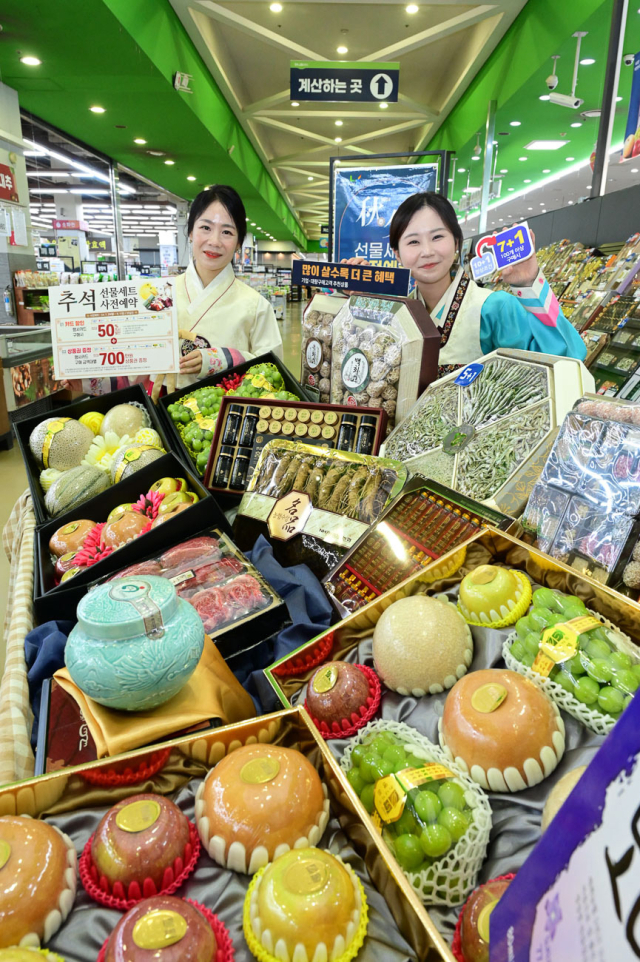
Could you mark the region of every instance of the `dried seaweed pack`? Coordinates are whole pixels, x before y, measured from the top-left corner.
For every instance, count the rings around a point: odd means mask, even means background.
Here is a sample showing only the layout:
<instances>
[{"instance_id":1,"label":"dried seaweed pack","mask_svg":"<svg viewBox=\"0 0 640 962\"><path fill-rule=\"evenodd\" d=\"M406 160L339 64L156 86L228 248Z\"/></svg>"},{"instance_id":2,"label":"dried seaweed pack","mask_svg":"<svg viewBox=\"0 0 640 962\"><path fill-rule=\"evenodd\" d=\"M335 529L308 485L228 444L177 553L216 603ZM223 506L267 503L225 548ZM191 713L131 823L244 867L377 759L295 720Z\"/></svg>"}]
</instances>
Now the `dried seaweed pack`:
<instances>
[{"instance_id":1,"label":"dried seaweed pack","mask_svg":"<svg viewBox=\"0 0 640 962\"><path fill-rule=\"evenodd\" d=\"M377 519L387 503L401 491L407 478L407 467L394 460L319 448L314 446L283 439L270 442L263 449L233 524L238 546L250 548L261 533L272 543L276 559L286 565L305 563L320 577L324 576Z\"/></svg>"}]
</instances>

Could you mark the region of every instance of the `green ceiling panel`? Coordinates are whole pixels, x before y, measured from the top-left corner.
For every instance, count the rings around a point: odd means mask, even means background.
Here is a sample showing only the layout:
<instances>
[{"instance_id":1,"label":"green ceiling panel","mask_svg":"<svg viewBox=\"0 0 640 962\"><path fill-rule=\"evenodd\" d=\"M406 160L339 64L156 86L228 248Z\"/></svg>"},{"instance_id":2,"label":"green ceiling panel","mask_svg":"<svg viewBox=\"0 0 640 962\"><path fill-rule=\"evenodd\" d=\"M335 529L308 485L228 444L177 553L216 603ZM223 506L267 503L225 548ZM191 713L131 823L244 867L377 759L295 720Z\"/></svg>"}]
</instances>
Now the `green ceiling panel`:
<instances>
[{"instance_id":1,"label":"green ceiling panel","mask_svg":"<svg viewBox=\"0 0 640 962\"><path fill-rule=\"evenodd\" d=\"M3 0L1 14L0 79L18 91L21 106L57 127L128 166L181 197L191 199L202 186L216 181L230 183L240 191L252 220L280 239L292 239L306 248L304 234L221 93L167 0L68 0L29 0L29 18L25 17L24 0ZM193 94L175 92L172 80L175 70L193 74ZM38 56L43 62L36 77L33 69L18 62L20 53ZM147 149L161 149L176 165L166 166L163 158L149 156ZM97 116L88 110L93 103L106 107L106 113ZM132 142L135 137L144 137L148 145L139 147ZM188 174L197 177L195 182L187 182ZM232 143L236 148L230 156L228 150Z\"/></svg>"}]
</instances>

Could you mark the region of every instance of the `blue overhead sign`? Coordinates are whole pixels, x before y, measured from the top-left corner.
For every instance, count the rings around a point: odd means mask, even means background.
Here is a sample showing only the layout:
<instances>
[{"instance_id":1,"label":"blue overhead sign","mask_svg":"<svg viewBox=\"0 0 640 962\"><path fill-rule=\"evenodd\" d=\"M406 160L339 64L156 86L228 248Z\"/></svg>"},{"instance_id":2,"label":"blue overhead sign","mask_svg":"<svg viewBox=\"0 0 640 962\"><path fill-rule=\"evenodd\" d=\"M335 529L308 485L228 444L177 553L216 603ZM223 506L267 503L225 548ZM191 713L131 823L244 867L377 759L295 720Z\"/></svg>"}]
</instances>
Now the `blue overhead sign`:
<instances>
[{"instance_id":1,"label":"blue overhead sign","mask_svg":"<svg viewBox=\"0 0 640 962\"><path fill-rule=\"evenodd\" d=\"M333 62L290 61L290 97L294 101L335 102L398 102L399 63Z\"/></svg>"}]
</instances>

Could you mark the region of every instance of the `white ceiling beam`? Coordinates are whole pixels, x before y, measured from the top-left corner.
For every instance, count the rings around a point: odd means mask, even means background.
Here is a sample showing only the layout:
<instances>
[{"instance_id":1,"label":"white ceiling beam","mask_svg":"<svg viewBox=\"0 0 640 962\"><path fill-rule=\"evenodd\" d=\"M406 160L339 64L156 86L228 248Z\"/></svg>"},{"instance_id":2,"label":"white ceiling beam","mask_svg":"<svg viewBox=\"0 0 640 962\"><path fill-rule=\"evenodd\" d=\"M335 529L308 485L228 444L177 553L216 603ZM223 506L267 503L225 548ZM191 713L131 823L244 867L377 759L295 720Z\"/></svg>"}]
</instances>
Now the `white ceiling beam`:
<instances>
[{"instance_id":1,"label":"white ceiling beam","mask_svg":"<svg viewBox=\"0 0 640 962\"><path fill-rule=\"evenodd\" d=\"M466 28L496 13L496 4L483 4L447 20L437 25L411 35L405 39L389 46L373 52L361 58L360 62L392 61L397 58Z\"/></svg>"},{"instance_id":2,"label":"white ceiling beam","mask_svg":"<svg viewBox=\"0 0 640 962\"><path fill-rule=\"evenodd\" d=\"M403 94L399 92L399 102L403 105L411 109L414 114L418 114L426 117L433 118L439 116L440 111L426 106L415 101ZM393 115L394 118L400 118L402 115L394 110Z\"/></svg>"},{"instance_id":3,"label":"white ceiling beam","mask_svg":"<svg viewBox=\"0 0 640 962\"><path fill-rule=\"evenodd\" d=\"M295 168L290 167L290 162L285 160L284 158L275 158L269 162L269 166L275 168L281 168L287 170ZM306 167L317 167L328 166L329 162L328 160L316 161L318 160L307 160L303 155L300 160L300 162L305 164Z\"/></svg>"},{"instance_id":4,"label":"white ceiling beam","mask_svg":"<svg viewBox=\"0 0 640 962\"><path fill-rule=\"evenodd\" d=\"M274 107L283 102L290 100L290 89L288 88L277 93L248 105L245 107L243 112L248 115L252 115L257 112Z\"/></svg>"},{"instance_id":5,"label":"white ceiling beam","mask_svg":"<svg viewBox=\"0 0 640 962\"><path fill-rule=\"evenodd\" d=\"M305 152L285 156L277 158L273 158L273 162L277 161L289 163L290 162L307 164L312 163L306 159L321 150L327 150L326 144L311 148ZM364 155L369 155L374 152L356 145L350 145L342 142L339 146L331 142L330 146L337 150L340 148L346 148L356 153Z\"/></svg>"},{"instance_id":6,"label":"white ceiling beam","mask_svg":"<svg viewBox=\"0 0 640 962\"><path fill-rule=\"evenodd\" d=\"M320 184L323 182L329 183L329 179L317 173L302 168L290 166L278 163L271 162L269 166L272 167L279 168L286 171L306 176L313 176L317 183Z\"/></svg>"},{"instance_id":7,"label":"white ceiling beam","mask_svg":"<svg viewBox=\"0 0 640 962\"><path fill-rule=\"evenodd\" d=\"M370 140L383 137L388 136L412 129L416 127L424 125L424 118L417 119L375 130L352 137L342 142L341 147L349 147Z\"/></svg>"},{"instance_id":8,"label":"white ceiling beam","mask_svg":"<svg viewBox=\"0 0 640 962\"><path fill-rule=\"evenodd\" d=\"M208 15L219 22L232 26L244 33L280 49L292 54L297 58L314 61L325 60L323 56L289 39L281 34L276 33L210 0L196 0L199 6L206 11Z\"/></svg>"},{"instance_id":9,"label":"white ceiling beam","mask_svg":"<svg viewBox=\"0 0 640 962\"><path fill-rule=\"evenodd\" d=\"M260 123L297 136L303 136L326 145L334 145L334 139L316 133L303 128L284 123L276 119L259 115L255 115L251 118L253 123Z\"/></svg>"},{"instance_id":10,"label":"white ceiling beam","mask_svg":"<svg viewBox=\"0 0 640 962\"><path fill-rule=\"evenodd\" d=\"M286 192L289 194L294 194L298 197L305 197L310 198L315 201L319 201L320 199L317 194L312 193L304 189L286 188ZM328 188L324 188L326 194Z\"/></svg>"},{"instance_id":11,"label":"white ceiling beam","mask_svg":"<svg viewBox=\"0 0 640 962\"><path fill-rule=\"evenodd\" d=\"M252 115L262 117L292 117L295 113L295 118L314 119L331 119L338 118L348 122L352 120L377 120L381 112L372 110L366 111L362 110L354 111L343 110L337 107L331 110L306 110L294 108L289 110L267 109L256 111ZM404 120L415 119L416 117L437 116L437 111L429 111L426 107L421 109L402 112L393 112L393 119Z\"/></svg>"}]
</instances>

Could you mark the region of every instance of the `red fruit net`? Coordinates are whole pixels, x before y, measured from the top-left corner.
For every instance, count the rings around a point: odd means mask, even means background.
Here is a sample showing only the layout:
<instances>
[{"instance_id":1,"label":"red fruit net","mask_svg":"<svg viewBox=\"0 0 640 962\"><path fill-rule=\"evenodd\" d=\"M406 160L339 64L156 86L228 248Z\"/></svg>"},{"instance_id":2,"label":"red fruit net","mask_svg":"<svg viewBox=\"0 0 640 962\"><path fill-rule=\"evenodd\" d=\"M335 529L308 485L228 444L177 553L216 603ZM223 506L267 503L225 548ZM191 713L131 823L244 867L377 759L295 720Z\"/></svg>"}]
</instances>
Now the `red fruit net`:
<instances>
[{"instance_id":1,"label":"red fruit net","mask_svg":"<svg viewBox=\"0 0 640 962\"><path fill-rule=\"evenodd\" d=\"M325 721L320 721L314 717L308 707L306 699L304 705L312 720L325 740L350 737L372 720L379 708L381 697L381 685L375 670L365 665L355 665L365 676L369 684L369 692L366 700L357 712L353 711L349 719L344 718L339 722L333 721L330 727Z\"/></svg>"},{"instance_id":2,"label":"red fruit net","mask_svg":"<svg viewBox=\"0 0 640 962\"><path fill-rule=\"evenodd\" d=\"M452 952L458 962L467 962L462 952L461 937L462 918L467 905L474 893L471 893L459 914L452 943ZM511 880L516 877L514 873L510 873L505 875L499 876L488 881Z\"/></svg>"}]
</instances>

